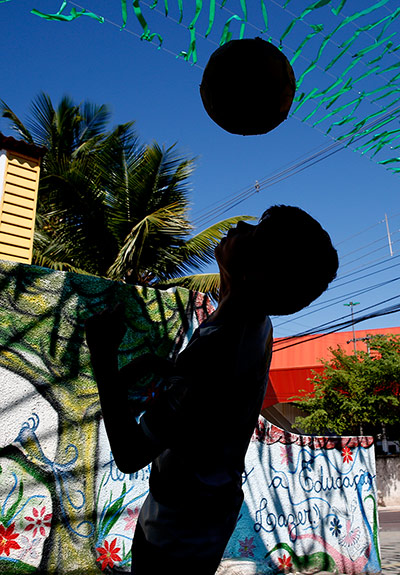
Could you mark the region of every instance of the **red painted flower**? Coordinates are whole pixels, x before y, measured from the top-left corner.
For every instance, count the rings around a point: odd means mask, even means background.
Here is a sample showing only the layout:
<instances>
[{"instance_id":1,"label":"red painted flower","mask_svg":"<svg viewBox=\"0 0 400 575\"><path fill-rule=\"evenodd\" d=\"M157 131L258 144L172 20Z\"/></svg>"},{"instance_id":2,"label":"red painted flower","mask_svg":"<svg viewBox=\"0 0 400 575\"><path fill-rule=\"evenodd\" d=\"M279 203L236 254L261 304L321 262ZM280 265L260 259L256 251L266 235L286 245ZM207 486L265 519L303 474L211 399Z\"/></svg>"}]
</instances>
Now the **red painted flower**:
<instances>
[{"instance_id":1,"label":"red painted flower","mask_svg":"<svg viewBox=\"0 0 400 575\"><path fill-rule=\"evenodd\" d=\"M43 506L39 513L38 509L34 508L32 509L33 517L27 516L24 518L30 523L25 527L24 531L29 531L33 529L33 538L35 538L38 531L38 529L43 538L46 534L45 527L51 527L51 522L52 514L50 513L46 514L46 508L47 507Z\"/></svg>"},{"instance_id":2,"label":"red painted flower","mask_svg":"<svg viewBox=\"0 0 400 575\"><path fill-rule=\"evenodd\" d=\"M278 558L279 568L281 571L285 571L285 572L292 568L293 566L292 567L291 557L289 556L284 555L282 558Z\"/></svg>"},{"instance_id":3,"label":"red painted flower","mask_svg":"<svg viewBox=\"0 0 400 575\"><path fill-rule=\"evenodd\" d=\"M120 551L120 547L115 547L117 540L116 538L109 544L106 540L104 543L104 547L99 547L95 549L99 552L99 556L96 561L102 561L101 569L104 570L109 565L112 569L115 561L121 561L121 557L118 555L118 551Z\"/></svg>"},{"instance_id":4,"label":"red painted flower","mask_svg":"<svg viewBox=\"0 0 400 575\"><path fill-rule=\"evenodd\" d=\"M15 522L6 528L0 523L0 555L4 554L9 556L11 549L20 549L20 545L14 540L19 537L19 533L14 533Z\"/></svg>"},{"instance_id":5,"label":"red painted flower","mask_svg":"<svg viewBox=\"0 0 400 575\"><path fill-rule=\"evenodd\" d=\"M343 462L346 463L353 461L352 452L350 448L346 446L346 447L343 448L342 452Z\"/></svg>"}]
</instances>

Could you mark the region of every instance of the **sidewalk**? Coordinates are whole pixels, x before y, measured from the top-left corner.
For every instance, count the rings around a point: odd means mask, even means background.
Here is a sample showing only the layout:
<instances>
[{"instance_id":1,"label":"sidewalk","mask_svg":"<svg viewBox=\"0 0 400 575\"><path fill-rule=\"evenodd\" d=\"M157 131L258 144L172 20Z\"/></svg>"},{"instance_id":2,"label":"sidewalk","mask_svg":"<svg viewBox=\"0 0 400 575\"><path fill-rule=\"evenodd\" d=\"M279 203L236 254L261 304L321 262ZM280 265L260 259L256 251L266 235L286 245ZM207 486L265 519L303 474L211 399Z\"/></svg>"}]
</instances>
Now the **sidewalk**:
<instances>
[{"instance_id":1,"label":"sidewalk","mask_svg":"<svg viewBox=\"0 0 400 575\"><path fill-rule=\"evenodd\" d=\"M382 575L400 575L400 506L397 507L383 508L379 508L380 524L380 530L379 534L381 554Z\"/></svg>"}]
</instances>

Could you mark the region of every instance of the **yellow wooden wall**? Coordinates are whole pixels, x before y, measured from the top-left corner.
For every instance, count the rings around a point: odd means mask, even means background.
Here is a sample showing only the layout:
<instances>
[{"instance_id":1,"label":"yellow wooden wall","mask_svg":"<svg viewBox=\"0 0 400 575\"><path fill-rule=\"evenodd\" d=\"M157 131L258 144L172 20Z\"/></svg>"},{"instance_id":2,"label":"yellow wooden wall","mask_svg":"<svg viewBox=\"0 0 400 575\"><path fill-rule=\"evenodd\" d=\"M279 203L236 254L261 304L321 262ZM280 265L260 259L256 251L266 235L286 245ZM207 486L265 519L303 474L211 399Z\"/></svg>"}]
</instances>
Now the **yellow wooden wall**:
<instances>
[{"instance_id":1,"label":"yellow wooden wall","mask_svg":"<svg viewBox=\"0 0 400 575\"><path fill-rule=\"evenodd\" d=\"M26 157L14 152L7 151L7 158L5 170L4 185L0 209L0 259L26 263L30 264L32 260L32 251L40 168L40 160Z\"/></svg>"}]
</instances>

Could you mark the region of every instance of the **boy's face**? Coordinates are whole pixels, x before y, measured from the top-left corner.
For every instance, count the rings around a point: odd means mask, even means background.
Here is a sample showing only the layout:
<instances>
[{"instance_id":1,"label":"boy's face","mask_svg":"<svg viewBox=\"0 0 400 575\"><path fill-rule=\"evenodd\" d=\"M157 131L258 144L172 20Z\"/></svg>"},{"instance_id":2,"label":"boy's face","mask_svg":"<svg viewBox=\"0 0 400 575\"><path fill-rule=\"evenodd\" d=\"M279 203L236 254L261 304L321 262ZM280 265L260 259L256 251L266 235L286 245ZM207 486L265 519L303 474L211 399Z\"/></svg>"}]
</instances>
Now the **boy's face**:
<instances>
[{"instance_id":1,"label":"boy's face","mask_svg":"<svg viewBox=\"0 0 400 575\"><path fill-rule=\"evenodd\" d=\"M227 234L215 248L215 256L221 272L225 272L231 277L241 277L245 275L246 261L246 254L249 255L249 250L253 250L255 236L258 226L251 225L244 221L240 221L235 228L230 229Z\"/></svg>"}]
</instances>

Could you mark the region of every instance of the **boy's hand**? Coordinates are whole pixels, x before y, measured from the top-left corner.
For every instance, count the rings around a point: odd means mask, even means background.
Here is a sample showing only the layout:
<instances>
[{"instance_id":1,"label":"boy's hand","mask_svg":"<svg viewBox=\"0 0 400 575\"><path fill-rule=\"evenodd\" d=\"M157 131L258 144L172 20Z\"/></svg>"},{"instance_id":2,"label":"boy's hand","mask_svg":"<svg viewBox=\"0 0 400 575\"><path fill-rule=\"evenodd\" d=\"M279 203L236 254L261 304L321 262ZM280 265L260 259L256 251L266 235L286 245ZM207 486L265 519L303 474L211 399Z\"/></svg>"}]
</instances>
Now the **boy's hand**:
<instances>
[{"instance_id":1,"label":"boy's hand","mask_svg":"<svg viewBox=\"0 0 400 575\"><path fill-rule=\"evenodd\" d=\"M105 310L88 318L85 323L86 340L91 353L100 352L104 352L109 353L117 351L126 331L126 326L124 320L124 309L122 303L116 306Z\"/></svg>"}]
</instances>

